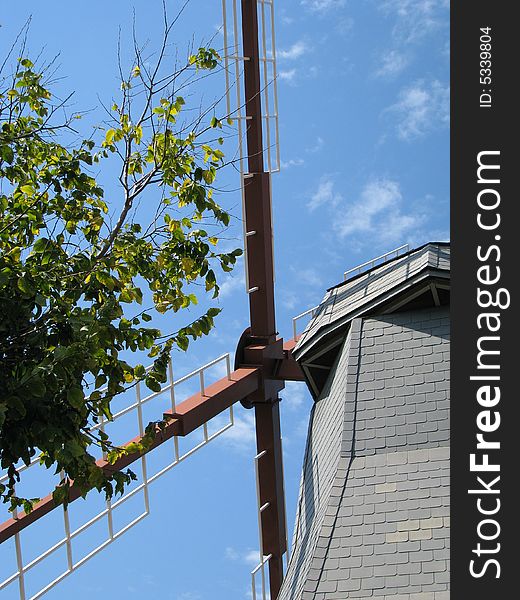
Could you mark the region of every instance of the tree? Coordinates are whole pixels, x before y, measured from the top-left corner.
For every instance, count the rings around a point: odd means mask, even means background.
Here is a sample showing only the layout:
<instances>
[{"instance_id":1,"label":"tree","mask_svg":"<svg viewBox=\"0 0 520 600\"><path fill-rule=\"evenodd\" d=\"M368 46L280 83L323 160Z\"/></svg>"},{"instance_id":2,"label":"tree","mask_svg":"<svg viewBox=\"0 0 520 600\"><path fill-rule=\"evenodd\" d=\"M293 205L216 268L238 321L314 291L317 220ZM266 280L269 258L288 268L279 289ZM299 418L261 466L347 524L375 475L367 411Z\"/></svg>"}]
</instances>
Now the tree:
<instances>
[{"instance_id":1,"label":"tree","mask_svg":"<svg viewBox=\"0 0 520 600\"><path fill-rule=\"evenodd\" d=\"M231 216L214 201L212 185L225 157L221 151L223 122L212 115L213 107L181 122L185 103L181 93L183 86L217 67L220 55L207 45L188 55L185 64L165 76L161 68L172 25L166 22L164 38L154 68L148 67L137 44L129 75L121 78L121 99L107 110L108 120L97 143L94 136L72 145L67 139L79 114L57 121L62 105L50 92L48 70L34 65L25 55L17 61L11 77L0 79L0 437L0 465L8 471L9 481L0 487L0 497L13 508L23 506L29 512L35 500L16 496L15 485L20 478L17 467L21 460L27 465L39 450L42 464L64 474L54 493L55 502L66 503L71 479L84 495L93 487L107 495L122 491L134 476L130 470L107 476L96 466L92 447L97 444L114 461L124 450L113 446L106 433L90 430L102 418L111 419L111 399L141 380L153 391L160 390L173 346L186 350L190 340L208 334L220 309L212 306L196 320L167 335L145 324L152 319L151 310L142 308L143 297L151 296L153 311L175 313L197 303L194 285L201 282L214 299L219 295L215 268L230 271L241 251L217 252L217 237L207 232L212 225L225 229ZM116 158L120 161L119 186L121 198L107 199L92 172ZM155 216L143 224L136 204L146 191L155 195ZM120 357L124 350L145 351L155 360L149 373L141 364L131 364ZM145 450L160 423L149 423L144 440L133 449Z\"/></svg>"}]
</instances>

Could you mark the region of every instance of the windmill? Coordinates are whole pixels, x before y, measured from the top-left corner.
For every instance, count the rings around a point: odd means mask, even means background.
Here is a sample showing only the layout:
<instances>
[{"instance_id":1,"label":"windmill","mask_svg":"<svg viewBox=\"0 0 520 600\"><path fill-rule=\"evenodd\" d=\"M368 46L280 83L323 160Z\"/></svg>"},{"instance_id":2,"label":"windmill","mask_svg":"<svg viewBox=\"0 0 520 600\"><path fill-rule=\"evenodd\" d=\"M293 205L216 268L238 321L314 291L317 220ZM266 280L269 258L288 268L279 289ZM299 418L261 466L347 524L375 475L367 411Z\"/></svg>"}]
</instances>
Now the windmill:
<instances>
[{"instance_id":1,"label":"windmill","mask_svg":"<svg viewBox=\"0 0 520 600\"><path fill-rule=\"evenodd\" d=\"M243 207L246 289L249 298L250 324L238 342L233 370L227 354L176 380L170 363L168 380L161 390L145 396L139 384L135 387L135 398L115 413L113 422L100 421L96 428L109 428L131 414L137 416L137 436L125 444L130 444L144 434L144 412L157 397L169 397L170 409L164 413L168 423L156 436L150 451L170 441L173 443L172 461L152 474L145 454L129 454L110 464L103 455L96 463L107 472L122 469L134 462L141 462L141 481L117 501L108 502L97 514L76 528L71 521L69 511L56 508L51 495L42 499L29 514L17 514L0 525L0 542L14 541L15 569L0 585L0 591L17 586L20 599L36 600L149 514L149 485L233 425L233 405L240 402L255 413L257 452L255 459L257 486L260 547L259 565L253 572L253 598L256 598L255 574L260 573L262 578L262 597L266 597L266 569L269 575L270 598L276 598L283 578L283 556L288 551L284 493L279 393L287 380L303 381L303 374L291 354L295 339L285 343L277 334L275 317L273 240L271 206L271 173L279 170L278 127L276 80L276 56L274 38L274 8L272 0L240 0L223 0L226 74L234 73L234 83L227 82L229 112L237 114ZM56 509L63 511L63 537L26 563L19 533ZM66 562L65 571L30 596L25 585L26 573L59 550L65 550ZM107 523L107 538L79 561L74 559L74 543L85 531L102 520ZM120 528L116 526L114 515L120 506L133 497L141 497L144 507L143 512ZM182 402L176 402L176 390L179 385L195 378L201 390ZM196 446L185 452L180 451L180 439L200 428L204 437ZM219 364L225 364L226 376L208 385L205 378L209 370ZM228 409L229 421L213 433L210 429L209 421ZM72 484L68 500L73 503L81 494ZM232 31L233 44L227 44ZM230 108L236 102L235 111Z\"/></svg>"}]
</instances>

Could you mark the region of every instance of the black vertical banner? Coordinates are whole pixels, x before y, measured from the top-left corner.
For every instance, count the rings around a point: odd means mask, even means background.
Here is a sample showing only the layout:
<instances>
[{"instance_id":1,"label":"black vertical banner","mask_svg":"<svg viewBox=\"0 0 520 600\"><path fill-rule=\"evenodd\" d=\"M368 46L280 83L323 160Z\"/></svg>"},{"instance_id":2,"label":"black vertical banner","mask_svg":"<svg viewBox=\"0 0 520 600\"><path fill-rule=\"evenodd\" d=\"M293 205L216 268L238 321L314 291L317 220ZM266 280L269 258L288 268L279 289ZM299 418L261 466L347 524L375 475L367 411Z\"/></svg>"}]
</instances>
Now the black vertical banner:
<instances>
[{"instance_id":1,"label":"black vertical banner","mask_svg":"<svg viewBox=\"0 0 520 600\"><path fill-rule=\"evenodd\" d=\"M509 1L451 0L451 182L452 272L452 420L451 597L455 600L499 600L516 597L520 573L519 553L520 533L520 421L519 417L520 329L518 282L520 275L520 224L518 216L520 205L520 105L518 93L519 47L520 32L515 16L517 4Z\"/></svg>"}]
</instances>

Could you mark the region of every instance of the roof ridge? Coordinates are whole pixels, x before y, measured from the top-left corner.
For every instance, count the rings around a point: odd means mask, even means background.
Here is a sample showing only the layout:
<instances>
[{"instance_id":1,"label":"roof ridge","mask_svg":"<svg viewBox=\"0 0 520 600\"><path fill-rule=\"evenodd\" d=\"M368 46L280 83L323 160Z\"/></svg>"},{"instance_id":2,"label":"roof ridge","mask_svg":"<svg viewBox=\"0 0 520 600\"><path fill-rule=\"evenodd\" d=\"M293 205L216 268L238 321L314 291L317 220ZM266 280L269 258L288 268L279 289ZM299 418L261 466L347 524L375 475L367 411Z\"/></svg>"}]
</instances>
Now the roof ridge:
<instances>
[{"instance_id":1,"label":"roof ridge","mask_svg":"<svg viewBox=\"0 0 520 600\"><path fill-rule=\"evenodd\" d=\"M444 246L446 247L451 245L451 242L441 241L430 241L418 247L413 248L407 252L399 255L383 263L374 266L367 270L357 274L352 277L326 289L327 292L336 289L361 277L368 273L372 272L381 267L391 264L425 248L430 245L439 246Z\"/></svg>"}]
</instances>

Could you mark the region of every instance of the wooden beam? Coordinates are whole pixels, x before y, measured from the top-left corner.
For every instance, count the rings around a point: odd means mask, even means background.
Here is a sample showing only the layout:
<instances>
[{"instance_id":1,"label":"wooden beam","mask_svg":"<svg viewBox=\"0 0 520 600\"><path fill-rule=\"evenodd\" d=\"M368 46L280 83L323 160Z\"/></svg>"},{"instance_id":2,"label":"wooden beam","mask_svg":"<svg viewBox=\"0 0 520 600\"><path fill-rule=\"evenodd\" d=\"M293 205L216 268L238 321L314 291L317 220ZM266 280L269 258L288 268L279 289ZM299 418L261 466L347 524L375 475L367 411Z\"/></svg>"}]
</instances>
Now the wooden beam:
<instances>
[{"instance_id":1,"label":"wooden beam","mask_svg":"<svg viewBox=\"0 0 520 600\"><path fill-rule=\"evenodd\" d=\"M258 403L254 405L255 413L257 448L258 453L267 452L258 460L260 505L268 504L268 508L261 513L262 540L263 544L262 552L265 556L272 555L269 561L269 575L271 598L277 598L283 579L283 555L286 551L286 526L281 438L279 409L280 401L277 397L272 403Z\"/></svg>"},{"instance_id":2,"label":"wooden beam","mask_svg":"<svg viewBox=\"0 0 520 600\"><path fill-rule=\"evenodd\" d=\"M437 307L441 305L441 304L437 290L437 288L434 283L430 283L430 288L433 298L434 302Z\"/></svg>"},{"instance_id":3,"label":"wooden beam","mask_svg":"<svg viewBox=\"0 0 520 600\"><path fill-rule=\"evenodd\" d=\"M180 431L178 435L185 436L229 407L233 404L258 390L260 369L247 367L238 369L230 374L230 378L223 378L208 386L204 391L204 395L198 392L177 406L175 412L169 410L164 413L165 419L178 419L180 424Z\"/></svg>"},{"instance_id":4,"label":"wooden beam","mask_svg":"<svg viewBox=\"0 0 520 600\"><path fill-rule=\"evenodd\" d=\"M244 62L245 111L248 118L246 131L248 176L244 181L244 218L246 231L254 231L255 235L246 238L250 313L250 334L257 344L276 345L275 305L274 298L274 265L273 258L270 175L264 171L263 154L261 93L258 11L258 0L241 0L242 35ZM282 556L286 548L285 531L284 496L279 411L279 399L277 394L281 386L279 381L273 381L273 372L262 359L262 387L252 400L255 409L257 445L259 453L266 450L263 463L259 463L259 493L262 498L269 498L269 507L262 517L263 545L261 551L265 555L272 554L269 565L270 598L277 599L283 578ZM269 351L263 351L263 356L268 357Z\"/></svg>"}]
</instances>

